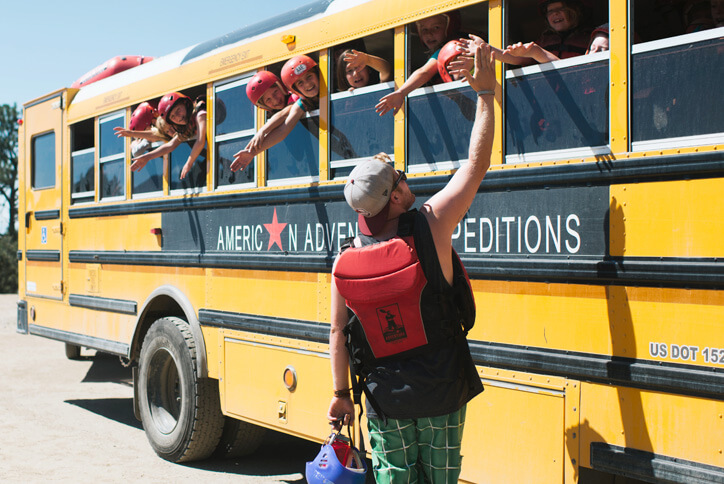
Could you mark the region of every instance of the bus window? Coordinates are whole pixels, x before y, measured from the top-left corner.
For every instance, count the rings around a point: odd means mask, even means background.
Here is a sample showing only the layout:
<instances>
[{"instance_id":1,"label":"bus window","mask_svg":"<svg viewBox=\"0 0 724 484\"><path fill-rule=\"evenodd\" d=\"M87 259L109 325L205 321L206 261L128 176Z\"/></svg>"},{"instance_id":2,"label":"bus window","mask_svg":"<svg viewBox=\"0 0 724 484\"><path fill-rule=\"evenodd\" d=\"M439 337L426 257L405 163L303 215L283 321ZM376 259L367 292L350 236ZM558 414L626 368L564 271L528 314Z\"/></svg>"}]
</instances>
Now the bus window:
<instances>
[{"instance_id":1,"label":"bus window","mask_svg":"<svg viewBox=\"0 0 724 484\"><path fill-rule=\"evenodd\" d=\"M117 200L123 198L125 194L125 168L124 164L125 156L125 140L116 136L112 128L125 126L125 112L120 112L99 118L99 128L100 138L99 145L100 157L99 161L100 169L100 199L103 200L113 199Z\"/></svg>"},{"instance_id":2,"label":"bus window","mask_svg":"<svg viewBox=\"0 0 724 484\"><path fill-rule=\"evenodd\" d=\"M188 159L194 140L182 143L169 155L170 161L170 191L177 191L181 190L195 192L204 191L206 184L207 162L206 155L207 151L205 148L196 160L191 170L184 179L180 179L180 175L184 165Z\"/></svg>"},{"instance_id":3,"label":"bus window","mask_svg":"<svg viewBox=\"0 0 724 484\"><path fill-rule=\"evenodd\" d=\"M71 152L71 204L92 202L94 201L95 179L95 157L94 134L94 120L90 119L76 124L71 127L71 141L72 145Z\"/></svg>"},{"instance_id":4,"label":"bus window","mask_svg":"<svg viewBox=\"0 0 724 484\"><path fill-rule=\"evenodd\" d=\"M230 168L234 154L243 149L255 134L255 111L254 106L247 97L245 91L249 77L220 84L215 86L215 101L214 110L215 122L214 141L216 149L216 187L222 187L232 185L240 185L244 187L255 186L256 174L256 163L252 162L246 169L234 172Z\"/></svg>"},{"instance_id":5,"label":"bus window","mask_svg":"<svg viewBox=\"0 0 724 484\"><path fill-rule=\"evenodd\" d=\"M431 82L436 85L417 89L408 95L407 128L408 138L407 151L408 169L412 172L418 172L447 169L459 166L460 162L467 159L469 137L475 114L476 101L475 94L463 80L440 84L442 80L437 74ZM458 11L461 21L460 28L456 36L473 33L487 39L488 12L486 3L464 8ZM408 63L413 69L425 63L424 47L414 26L408 25L409 38L408 43Z\"/></svg>"},{"instance_id":6,"label":"bus window","mask_svg":"<svg viewBox=\"0 0 724 484\"><path fill-rule=\"evenodd\" d=\"M345 78L346 63L341 58L347 47L343 45L335 49L335 57L330 78L333 78L338 91L331 95L330 110L330 135L331 161L330 166L331 178L347 176L359 159L370 157L380 152L394 153L394 120L392 116L378 116L374 109L380 98L394 91L393 81L380 82L380 73L369 66L365 68L364 77L366 85L357 87L350 90L341 87L350 87ZM349 48L361 51L389 62L394 58L393 45L393 31L387 31L360 39L360 46L350 45Z\"/></svg>"},{"instance_id":7,"label":"bus window","mask_svg":"<svg viewBox=\"0 0 724 484\"><path fill-rule=\"evenodd\" d=\"M161 195L163 191L163 157L159 157L151 160L140 171L131 172L132 184L132 193L134 198L141 196L146 196ZM159 147L163 143L158 142L151 144L151 150Z\"/></svg>"},{"instance_id":8,"label":"bus window","mask_svg":"<svg viewBox=\"0 0 724 484\"><path fill-rule=\"evenodd\" d=\"M32 145L32 189L38 189L47 188L55 186L55 132L50 132L33 138Z\"/></svg>"},{"instance_id":9,"label":"bus window","mask_svg":"<svg viewBox=\"0 0 724 484\"><path fill-rule=\"evenodd\" d=\"M681 147L720 142L724 137L724 102L721 95L717 95L721 90L720 82L724 77L724 34L721 29L717 29L634 45L632 51L632 147L634 151L662 147L660 140L670 139L665 147ZM666 82L661 81L661 72L666 72Z\"/></svg>"},{"instance_id":10,"label":"bus window","mask_svg":"<svg viewBox=\"0 0 724 484\"><path fill-rule=\"evenodd\" d=\"M608 51L541 65L511 70L506 73L505 108L505 122L506 162L530 161L565 156L575 156L579 154L599 154L608 152L609 130ZM572 150L566 154L561 150Z\"/></svg>"},{"instance_id":11,"label":"bus window","mask_svg":"<svg viewBox=\"0 0 724 484\"><path fill-rule=\"evenodd\" d=\"M317 181L319 177L319 110L317 109L306 113L285 139L267 150L267 179L270 185L277 185L288 182L302 182ZM276 74L281 71L282 63L272 66L268 69ZM309 52L309 56L318 63L318 54ZM325 84L320 82L322 89Z\"/></svg>"},{"instance_id":12,"label":"bus window","mask_svg":"<svg viewBox=\"0 0 724 484\"><path fill-rule=\"evenodd\" d=\"M564 35L551 24L543 9L544 4L518 0L511 0L506 21L506 45L522 42L552 43L547 49L562 60L540 64L526 57L527 68L509 64L506 74L505 95L505 146L506 162L532 161L574 156L609 153L609 55L608 51L586 54L593 29L607 31L607 3L558 2L571 11L567 18L575 23L567 34L570 42L558 45L553 41ZM554 10L560 6L550 5Z\"/></svg>"}]
</instances>

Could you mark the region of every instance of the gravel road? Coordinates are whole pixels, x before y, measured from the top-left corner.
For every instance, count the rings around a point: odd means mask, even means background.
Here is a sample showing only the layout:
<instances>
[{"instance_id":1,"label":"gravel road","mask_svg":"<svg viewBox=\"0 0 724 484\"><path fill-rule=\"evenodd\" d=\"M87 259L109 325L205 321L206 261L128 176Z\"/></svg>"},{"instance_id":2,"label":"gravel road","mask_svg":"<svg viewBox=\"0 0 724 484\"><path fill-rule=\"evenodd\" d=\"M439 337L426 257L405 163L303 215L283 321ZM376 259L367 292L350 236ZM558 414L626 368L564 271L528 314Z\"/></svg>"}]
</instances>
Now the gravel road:
<instances>
[{"instance_id":1,"label":"gravel road","mask_svg":"<svg viewBox=\"0 0 724 484\"><path fill-rule=\"evenodd\" d=\"M184 465L174 464L157 457L147 441L140 422L133 415L131 371L121 365L118 358L83 349L81 361L66 360L63 343L35 336L16 334L16 311L17 295L0 295L0 353L3 358L3 369L0 380L0 483L64 482L125 483L147 482L156 483L212 482L217 483L304 483L304 463L316 455L320 445L270 431L259 451L251 457L233 460L212 460Z\"/></svg>"}]
</instances>

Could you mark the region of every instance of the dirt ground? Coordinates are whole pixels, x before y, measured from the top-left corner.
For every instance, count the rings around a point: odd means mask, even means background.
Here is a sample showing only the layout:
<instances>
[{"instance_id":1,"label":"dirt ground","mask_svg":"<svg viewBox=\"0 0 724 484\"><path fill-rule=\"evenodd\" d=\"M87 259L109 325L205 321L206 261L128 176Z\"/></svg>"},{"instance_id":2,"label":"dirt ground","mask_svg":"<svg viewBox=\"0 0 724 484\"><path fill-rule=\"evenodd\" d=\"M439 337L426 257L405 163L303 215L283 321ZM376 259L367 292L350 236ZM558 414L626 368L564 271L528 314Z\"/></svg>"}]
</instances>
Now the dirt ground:
<instances>
[{"instance_id":1,"label":"dirt ground","mask_svg":"<svg viewBox=\"0 0 724 484\"><path fill-rule=\"evenodd\" d=\"M17 295L0 295L0 352L3 364L0 379L0 483L64 482L133 483L138 482L161 483L203 482L266 483L304 483L304 464L315 457L320 445L270 431L259 451L253 456L236 460L212 460L184 465L174 464L157 457L147 441L140 422L133 415L131 374L130 369L122 367L118 358L82 349L83 360L73 361L65 359L64 344L36 336L22 335L16 332Z\"/></svg>"}]
</instances>

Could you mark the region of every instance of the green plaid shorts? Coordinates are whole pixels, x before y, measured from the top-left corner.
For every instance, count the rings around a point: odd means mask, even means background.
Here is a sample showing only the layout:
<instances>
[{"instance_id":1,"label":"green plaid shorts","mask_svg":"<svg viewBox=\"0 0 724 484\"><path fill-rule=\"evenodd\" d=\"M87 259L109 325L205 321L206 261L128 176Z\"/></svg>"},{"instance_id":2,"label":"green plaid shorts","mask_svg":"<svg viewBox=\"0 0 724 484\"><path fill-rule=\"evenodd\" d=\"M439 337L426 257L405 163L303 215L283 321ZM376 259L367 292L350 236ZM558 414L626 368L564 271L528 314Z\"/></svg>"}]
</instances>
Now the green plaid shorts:
<instances>
[{"instance_id":1,"label":"green plaid shorts","mask_svg":"<svg viewBox=\"0 0 724 484\"><path fill-rule=\"evenodd\" d=\"M459 410L443 416L417 419L388 419L385 425L381 419L372 418L368 419L369 436L372 450L372 459L375 479L378 484L393 484L426 482L435 484L444 483L457 483L461 468L461 457L460 453L465 419L466 405Z\"/></svg>"}]
</instances>

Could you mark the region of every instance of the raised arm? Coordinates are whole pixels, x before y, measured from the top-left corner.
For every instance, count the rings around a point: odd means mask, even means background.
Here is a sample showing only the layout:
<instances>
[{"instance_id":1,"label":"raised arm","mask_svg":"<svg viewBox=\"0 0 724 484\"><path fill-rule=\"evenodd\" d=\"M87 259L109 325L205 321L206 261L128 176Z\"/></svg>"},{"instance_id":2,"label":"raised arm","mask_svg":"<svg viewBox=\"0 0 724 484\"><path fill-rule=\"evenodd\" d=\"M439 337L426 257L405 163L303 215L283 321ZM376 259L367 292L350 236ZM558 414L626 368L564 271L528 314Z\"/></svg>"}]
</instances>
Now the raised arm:
<instances>
[{"instance_id":1,"label":"raised arm","mask_svg":"<svg viewBox=\"0 0 724 484\"><path fill-rule=\"evenodd\" d=\"M474 90L478 93L476 113L469 144L469 161L459 169L445 187L426 202L421 210L428 220L433 236L443 272L448 280L452 278L451 237L456 227L468 210L489 167L494 133L494 90L496 85L493 55L489 46L485 44L476 46L475 55L475 74L465 70L460 71Z\"/></svg>"},{"instance_id":2,"label":"raised arm","mask_svg":"<svg viewBox=\"0 0 724 484\"><path fill-rule=\"evenodd\" d=\"M294 104L284 122L267 134L261 142L257 149L251 150L248 146L244 149L234 154L234 160L229 168L233 171L246 168L253 158L255 156L262 151L267 150L285 139L292 130L296 124L305 114L304 110L296 104Z\"/></svg>"},{"instance_id":3,"label":"raised arm","mask_svg":"<svg viewBox=\"0 0 724 484\"><path fill-rule=\"evenodd\" d=\"M385 60L380 57L370 54L352 49L349 53L346 54L343 60L349 64L347 65L355 70L362 68L366 65L378 72L380 77L380 82L387 82L392 79L392 72L391 65Z\"/></svg>"},{"instance_id":4,"label":"raised arm","mask_svg":"<svg viewBox=\"0 0 724 484\"><path fill-rule=\"evenodd\" d=\"M162 156L173 151L182 142L176 134L172 139L159 147L151 151L132 159L131 170L134 171L139 171L151 160Z\"/></svg>"},{"instance_id":5,"label":"raised arm","mask_svg":"<svg viewBox=\"0 0 724 484\"><path fill-rule=\"evenodd\" d=\"M194 163L206 145L206 111L201 111L196 115L197 129L197 138L193 146L190 154L180 174L180 179L183 179L190 171Z\"/></svg>"},{"instance_id":6,"label":"raised arm","mask_svg":"<svg viewBox=\"0 0 724 484\"><path fill-rule=\"evenodd\" d=\"M425 84L437 74L437 60L431 58L421 67L414 71L404 84L397 90L381 98L374 110L381 116L392 110L395 115L402 106L405 98L409 93Z\"/></svg>"},{"instance_id":7,"label":"raised arm","mask_svg":"<svg viewBox=\"0 0 724 484\"><path fill-rule=\"evenodd\" d=\"M539 63L545 63L553 61L560 60L557 56L543 48L534 42L524 43L519 42L509 46L502 52L505 54L510 54L519 57L524 58L526 57L534 60Z\"/></svg>"}]
</instances>

